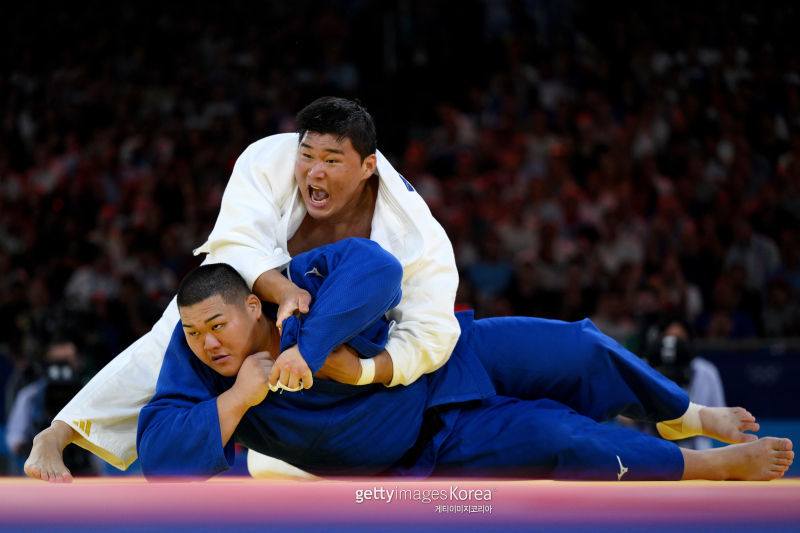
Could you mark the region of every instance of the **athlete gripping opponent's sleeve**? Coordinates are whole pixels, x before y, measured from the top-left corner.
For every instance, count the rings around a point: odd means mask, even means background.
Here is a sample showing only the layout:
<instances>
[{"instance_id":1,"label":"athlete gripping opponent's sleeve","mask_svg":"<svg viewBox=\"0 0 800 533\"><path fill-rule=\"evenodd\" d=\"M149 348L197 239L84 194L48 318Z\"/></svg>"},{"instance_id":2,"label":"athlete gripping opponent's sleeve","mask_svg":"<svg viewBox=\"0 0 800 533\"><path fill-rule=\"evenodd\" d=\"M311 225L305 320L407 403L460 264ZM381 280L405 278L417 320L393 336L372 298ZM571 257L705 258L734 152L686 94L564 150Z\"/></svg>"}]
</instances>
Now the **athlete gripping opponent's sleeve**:
<instances>
[{"instance_id":1,"label":"athlete gripping opponent's sleeve","mask_svg":"<svg viewBox=\"0 0 800 533\"><path fill-rule=\"evenodd\" d=\"M248 305L242 308L234 298L230 302L218 301L212 312L216 317L206 324L200 313L210 310L207 299L197 301L222 283L211 278L198 281L197 276L207 275L211 266L198 270L179 291L178 301L182 312L165 357L155 395L141 413L138 443L142 466L146 475L193 475L206 477L228 469L233 460L233 434L248 409L261 414L259 421L284 445L258 449L289 459L306 455L305 449L318 438L321 429L330 426L345 449L355 446L344 422L330 419L345 408L340 397L317 389L338 385L328 381L296 395L289 393L271 398L269 404L261 406L270 388L264 371L272 366L271 354L297 348L313 367L338 345L348 343L363 357L372 357L381 351L386 343L388 327L384 314L399 302L402 269L397 261L375 243L361 239L349 239L299 256L293 260L287 273L314 297L310 310L300 318L291 316L282 336L277 337L274 316L263 316L258 300L243 286L235 291L238 297L249 296ZM347 412L346 419L358 421L360 429L367 430L385 418L382 413L361 409L362 413ZM238 430L240 438L259 438L261 431L253 432L246 420ZM265 334L252 335L241 326L251 320L255 311L255 322ZM392 465L391 454L384 458L385 448L377 448L372 454L380 453L383 468ZM196 348L202 345L204 358L195 357L186 348L187 342ZM399 455L412 443L392 439ZM342 389L366 393L368 388L341 385ZM251 357L242 358L242 353L260 350ZM293 455L287 457L281 448L289 448ZM413 408L402 415L413 418ZM401 393L407 395L412 390L402 387ZM210 327L210 334L203 332L204 327ZM237 344L231 349L226 342ZM244 352L236 349L243 344Z\"/></svg>"},{"instance_id":2,"label":"athlete gripping opponent's sleeve","mask_svg":"<svg viewBox=\"0 0 800 533\"><path fill-rule=\"evenodd\" d=\"M289 270L295 278L310 270L324 275L297 279L316 298L305 321L294 320L292 340L277 337L274 318L264 316L257 298L248 292L243 280L225 264L203 267L186 277L179 290L181 321L173 335L155 396L141 414L139 429L139 449L145 474L208 477L228 468L232 460L232 438L261 453L277 457L317 475L497 476L594 480L773 479L783 474L793 461L790 440L767 438L716 450L696 452L650 436L599 423L618 414L661 422L685 411L689 399L682 390L593 328L589 322L571 324L527 318L473 320L469 314L458 315L464 332L450 360L434 374L405 388L359 387L329 382L302 392L269 395L266 372L270 364L264 351L276 352L278 344L297 342L304 353L325 352L334 343L368 333L367 351L374 354L384 342L378 331L389 326L383 318L373 319L397 301L400 271L395 259L367 241L345 241L301 255ZM496 396L492 383L503 370L493 363L492 350L506 351L504 366L515 369L519 384ZM532 348L528 328L535 334L561 333L554 345ZM558 348L566 358L561 364L537 364ZM742 427L733 420L716 420L732 435ZM528 368L540 368L546 379L528 382ZM711 410L709 416L733 414L733 410ZM234 280L228 284L217 281L218 277Z\"/></svg>"}]
</instances>

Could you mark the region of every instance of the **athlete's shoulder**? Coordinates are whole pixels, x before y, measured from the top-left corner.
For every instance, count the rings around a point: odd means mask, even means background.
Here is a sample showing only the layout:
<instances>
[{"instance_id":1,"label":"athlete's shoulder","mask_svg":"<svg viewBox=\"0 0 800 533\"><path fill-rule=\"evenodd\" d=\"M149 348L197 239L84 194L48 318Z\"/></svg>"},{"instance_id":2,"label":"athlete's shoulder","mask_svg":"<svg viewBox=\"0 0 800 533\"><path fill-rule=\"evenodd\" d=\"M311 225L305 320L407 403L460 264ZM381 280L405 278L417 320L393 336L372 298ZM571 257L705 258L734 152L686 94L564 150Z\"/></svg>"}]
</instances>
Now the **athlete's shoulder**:
<instances>
[{"instance_id":1,"label":"athlete's shoulder","mask_svg":"<svg viewBox=\"0 0 800 533\"><path fill-rule=\"evenodd\" d=\"M282 205L290 196L294 186L293 172L298 146L298 136L294 133L274 135L258 140L247 147L237 160L234 170L234 175L245 177L245 182L267 183L270 187L272 197L278 206ZM238 187L239 181L231 181Z\"/></svg>"},{"instance_id":2,"label":"athlete's shoulder","mask_svg":"<svg viewBox=\"0 0 800 533\"><path fill-rule=\"evenodd\" d=\"M257 162L266 158L284 155L294 159L295 154L298 146L298 137L296 133L285 133L268 136L258 140L250 144L244 151L239 159L246 159L252 162Z\"/></svg>"}]
</instances>

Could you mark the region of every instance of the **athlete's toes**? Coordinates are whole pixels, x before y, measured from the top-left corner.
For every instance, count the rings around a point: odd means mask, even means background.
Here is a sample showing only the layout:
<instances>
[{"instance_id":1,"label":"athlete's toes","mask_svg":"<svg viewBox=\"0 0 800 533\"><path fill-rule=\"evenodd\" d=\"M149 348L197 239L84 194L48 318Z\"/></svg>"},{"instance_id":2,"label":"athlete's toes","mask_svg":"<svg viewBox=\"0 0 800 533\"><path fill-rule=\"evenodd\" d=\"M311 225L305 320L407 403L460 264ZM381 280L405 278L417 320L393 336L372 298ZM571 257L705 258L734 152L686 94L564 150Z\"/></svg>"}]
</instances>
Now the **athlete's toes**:
<instances>
[{"instance_id":1,"label":"athlete's toes","mask_svg":"<svg viewBox=\"0 0 800 533\"><path fill-rule=\"evenodd\" d=\"M38 465L31 465L25 467L25 471L27 475L33 478L37 479L41 479L41 470Z\"/></svg>"},{"instance_id":2,"label":"athlete's toes","mask_svg":"<svg viewBox=\"0 0 800 533\"><path fill-rule=\"evenodd\" d=\"M758 423L752 422L743 422L740 426L740 431L751 431L756 432L760 429L760 425Z\"/></svg>"},{"instance_id":3,"label":"athlete's toes","mask_svg":"<svg viewBox=\"0 0 800 533\"><path fill-rule=\"evenodd\" d=\"M65 483L71 483L73 482L73 478L70 472L64 472L62 475L64 484Z\"/></svg>"},{"instance_id":4,"label":"athlete's toes","mask_svg":"<svg viewBox=\"0 0 800 533\"><path fill-rule=\"evenodd\" d=\"M758 437L755 435L742 433L741 442L743 443L747 443L754 442L758 440Z\"/></svg>"},{"instance_id":5,"label":"athlete's toes","mask_svg":"<svg viewBox=\"0 0 800 533\"><path fill-rule=\"evenodd\" d=\"M741 421L746 422L755 422L755 417L748 411L742 408L739 408L739 412L737 413Z\"/></svg>"}]
</instances>

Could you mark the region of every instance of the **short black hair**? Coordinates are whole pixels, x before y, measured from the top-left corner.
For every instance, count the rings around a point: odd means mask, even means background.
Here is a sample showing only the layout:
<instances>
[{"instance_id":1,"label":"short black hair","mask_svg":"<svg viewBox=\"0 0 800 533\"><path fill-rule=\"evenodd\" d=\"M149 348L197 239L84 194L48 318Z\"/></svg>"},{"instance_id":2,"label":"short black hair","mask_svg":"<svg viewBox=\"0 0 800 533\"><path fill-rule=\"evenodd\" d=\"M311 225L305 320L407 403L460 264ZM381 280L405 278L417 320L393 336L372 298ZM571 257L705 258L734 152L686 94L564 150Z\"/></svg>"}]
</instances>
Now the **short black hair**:
<instances>
[{"instance_id":1,"label":"short black hair","mask_svg":"<svg viewBox=\"0 0 800 533\"><path fill-rule=\"evenodd\" d=\"M376 130L373 118L362 105L360 101L328 96L316 100L301 110L296 116L297 130L301 141L308 132L335 135L339 143L348 137L361 158L362 163L368 155L375 154L377 147L377 141Z\"/></svg>"},{"instance_id":2,"label":"short black hair","mask_svg":"<svg viewBox=\"0 0 800 533\"><path fill-rule=\"evenodd\" d=\"M193 270L186 275L179 286L177 296L177 303L179 307L186 307L194 305L219 294L226 304L242 303L251 292L241 275L230 265L222 263L217 264L203 265Z\"/></svg>"}]
</instances>

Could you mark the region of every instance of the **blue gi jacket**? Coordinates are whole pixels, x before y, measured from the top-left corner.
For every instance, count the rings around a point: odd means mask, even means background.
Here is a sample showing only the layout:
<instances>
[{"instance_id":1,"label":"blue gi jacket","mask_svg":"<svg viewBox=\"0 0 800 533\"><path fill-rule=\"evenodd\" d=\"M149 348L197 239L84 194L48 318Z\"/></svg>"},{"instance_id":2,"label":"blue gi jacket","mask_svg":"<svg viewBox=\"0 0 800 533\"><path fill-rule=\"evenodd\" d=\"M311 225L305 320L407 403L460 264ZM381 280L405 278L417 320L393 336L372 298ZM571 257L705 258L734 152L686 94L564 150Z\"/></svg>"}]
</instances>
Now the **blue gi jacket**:
<instances>
[{"instance_id":1,"label":"blue gi jacket","mask_svg":"<svg viewBox=\"0 0 800 533\"><path fill-rule=\"evenodd\" d=\"M380 384L357 386L316 379L311 389L281 394L269 393L263 403L248 410L227 445L222 446L215 398L234 384L235 378L222 377L200 361L188 348L180 322L175 328L160 372L155 395L140 414L137 436L138 455L145 476L187 476L210 477L230 468L234 459L234 440L250 449L286 462L319 476L374 475L391 468L418 439L424 411L429 407L456 404L442 416L444 427L411 468L396 468L397 475L427 476L434 467L437 447L449 432L457 415L457 403L490 397L496 394L485 369L466 343L472 328L472 312L457 315L463 333L449 361L440 369L407 386L386 387ZM389 326L383 315L399 301L402 269L396 259L371 240L349 239L294 257L286 275L300 287L309 291L314 301L303 322L293 316L284 323L281 350L296 342L313 373L320 369L329 353L336 347L347 342L364 357L376 356L385 346Z\"/></svg>"}]
</instances>

